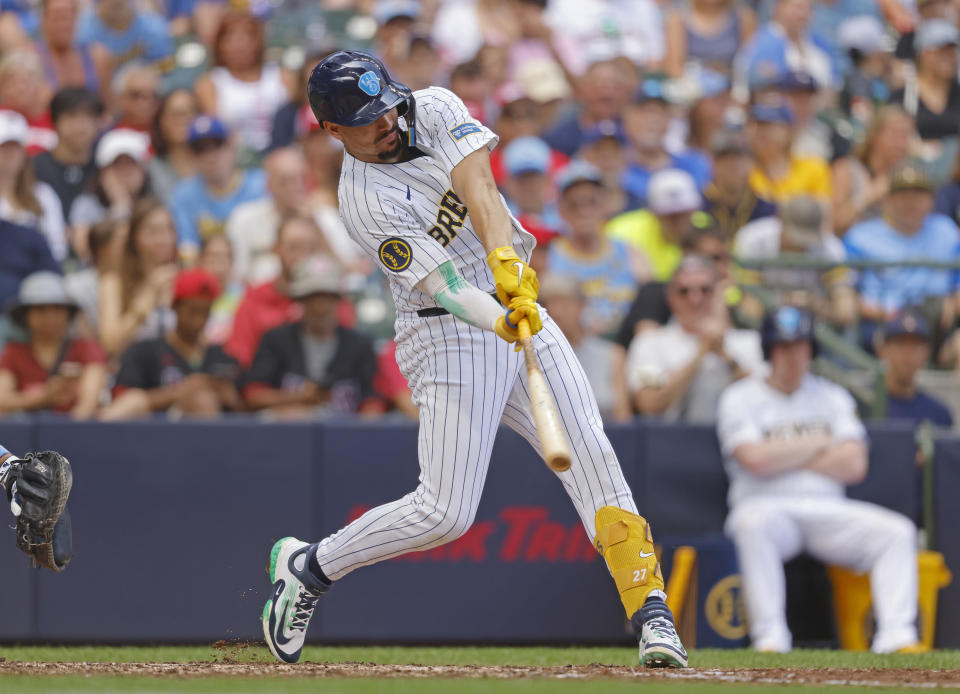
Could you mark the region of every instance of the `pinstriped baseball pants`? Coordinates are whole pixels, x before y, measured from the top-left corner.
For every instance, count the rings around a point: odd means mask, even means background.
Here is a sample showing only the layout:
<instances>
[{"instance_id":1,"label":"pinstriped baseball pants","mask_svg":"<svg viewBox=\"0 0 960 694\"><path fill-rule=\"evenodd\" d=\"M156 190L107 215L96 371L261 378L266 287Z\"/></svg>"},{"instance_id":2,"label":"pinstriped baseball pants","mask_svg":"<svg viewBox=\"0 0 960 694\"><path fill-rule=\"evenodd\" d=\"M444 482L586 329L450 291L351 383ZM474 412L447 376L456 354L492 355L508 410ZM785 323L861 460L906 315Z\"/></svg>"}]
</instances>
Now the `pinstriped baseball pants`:
<instances>
[{"instance_id":1,"label":"pinstriped baseball pants","mask_svg":"<svg viewBox=\"0 0 960 694\"><path fill-rule=\"evenodd\" d=\"M530 406L523 355L491 332L475 328L449 315L425 318L403 313L397 320L397 361L420 411L418 446L420 477L416 489L398 500L374 508L321 542L316 556L326 576L335 580L358 568L413 551L423 551L457 539L469 529L475 517L499 424L505 423L520 434L540 453ZM571 469L557 475L568 493L592 543L595 534L594 517L598 508L609 504L636 513L636 507L615 454L603 430L595 398L573 350L553 320L541 309L545 326L534 338L541 367L554 397L571 446Z\"/></svg>"}]
</instances>

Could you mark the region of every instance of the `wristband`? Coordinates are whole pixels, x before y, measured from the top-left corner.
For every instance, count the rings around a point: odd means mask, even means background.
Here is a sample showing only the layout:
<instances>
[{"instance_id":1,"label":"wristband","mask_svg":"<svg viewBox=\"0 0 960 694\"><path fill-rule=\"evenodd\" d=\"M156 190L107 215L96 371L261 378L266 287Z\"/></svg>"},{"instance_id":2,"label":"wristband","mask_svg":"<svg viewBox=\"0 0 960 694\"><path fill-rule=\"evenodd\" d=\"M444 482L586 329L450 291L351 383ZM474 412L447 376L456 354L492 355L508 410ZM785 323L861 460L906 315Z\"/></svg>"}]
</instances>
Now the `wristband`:
<instances>
[{"instance_id":1,"label":"wristband","mask_svg":"<svg viewBox=\"0 0 960 694\"><path fill-rule=\"evenodd\" d=\"M488 264L492 265L494 259L502 261L507 260L519 260L519 257L512 246L506 246L502 247L499 247L493 250L487 257Z\"/></svg>"}]
</instances>

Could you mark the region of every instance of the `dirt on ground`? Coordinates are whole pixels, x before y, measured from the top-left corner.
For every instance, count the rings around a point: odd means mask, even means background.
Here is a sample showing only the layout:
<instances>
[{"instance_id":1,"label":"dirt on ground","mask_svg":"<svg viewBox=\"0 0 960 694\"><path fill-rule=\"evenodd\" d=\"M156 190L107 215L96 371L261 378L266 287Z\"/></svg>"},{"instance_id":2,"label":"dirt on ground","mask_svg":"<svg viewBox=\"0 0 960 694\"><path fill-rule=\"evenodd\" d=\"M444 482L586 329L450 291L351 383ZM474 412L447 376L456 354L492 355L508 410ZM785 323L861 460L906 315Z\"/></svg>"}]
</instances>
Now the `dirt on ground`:
<instances>
[{"instance_id":1,"label":"dirt on ground","mask_svg":"<svg viewBox=\"0 0 960 694\"><path fill-rule=\"evenodd\" d=\"M940 687L960 688L960 671L913 669L799 669L793 668L653 670L634 667L595 664L546 667L518 666L389 665L366 663L301 663L294 665L236 662L232 656L220 662L165 663L39 662L0 661L0 677L10 675L59 676L115 675L170 678L235 677L348 678L479 678L502 679L537 678L580 679L634 679L777 684Z\"/></svg>"}]
</instances>

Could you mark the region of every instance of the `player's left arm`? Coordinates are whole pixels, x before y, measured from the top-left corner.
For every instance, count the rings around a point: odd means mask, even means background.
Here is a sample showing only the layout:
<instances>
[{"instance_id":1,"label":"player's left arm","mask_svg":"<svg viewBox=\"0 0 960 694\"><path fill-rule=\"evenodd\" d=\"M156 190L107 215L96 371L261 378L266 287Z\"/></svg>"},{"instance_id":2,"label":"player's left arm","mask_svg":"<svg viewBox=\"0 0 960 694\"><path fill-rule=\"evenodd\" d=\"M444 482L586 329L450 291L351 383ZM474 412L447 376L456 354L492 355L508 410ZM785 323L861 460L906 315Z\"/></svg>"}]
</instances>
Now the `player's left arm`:
<instances>
[{"instance_id":1,"label":"player's left arm","mask_svg":"<svg viewBox=\"0 0 960 694\"><path fill-rule=\"evenodd\" d=\"M866 431L857 414L856 403L851 395L838 385L829 389L821 400L821 405L829 414L831 425L831 442L817 453L808 463L807 468L828 476L846 485L855 484L865 479L868 468L868 448Z\"/></svg>"},{"instance_id":2,"label":"player's left arm","mask_svg":"<svg viewBox=\"0 0 960 694\"><path fill-rule=\"evenodd\" d=\"M846 440L833 443L819 452L808 464L808 469L828 476L846 485L859 483L865 478L868 467L868 452L867 445L862 440Z\"/></svg>"},{"instance_id":3,"label":"player's left arm","mask_svg":"<svg viewBox=\"0 0 960 694\"><path fill-rule=\"evenodd\" d=\"M434 270L417 285L420 289L431 296L451 314L469 324L484 330L491 330L510 344L518 339L517 327L519 319L526 318L530 321L531 332L539 331L542 326L538 312L528 313L521 310L510 309L506 311L489 295L466 281L459 273L451 261L447 261Z\"/></svg>"}]
</instances>

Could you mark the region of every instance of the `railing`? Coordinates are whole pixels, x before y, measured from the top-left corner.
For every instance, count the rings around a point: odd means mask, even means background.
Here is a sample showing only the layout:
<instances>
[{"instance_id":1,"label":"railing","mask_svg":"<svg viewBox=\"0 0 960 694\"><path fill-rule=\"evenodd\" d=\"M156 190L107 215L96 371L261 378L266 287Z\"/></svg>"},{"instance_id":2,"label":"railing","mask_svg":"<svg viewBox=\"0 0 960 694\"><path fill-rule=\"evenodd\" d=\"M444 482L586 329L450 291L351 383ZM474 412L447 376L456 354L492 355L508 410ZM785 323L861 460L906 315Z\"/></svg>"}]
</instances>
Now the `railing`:
<instances>
[{"instance_id":1,"label":"railing","mask_svg":"<svg viewBox=\"0 0 960 694\"><path fill-rule=\"evenodd\" d=\"M884 363L828 325L820 322L815 327L815 339L821 349L853 367L866 373L870 385L866 385L852 373L835 362L822 357L815 360L813 369L821 375L847 388L872 419L881 419L886 415L887 400ZM890 269L925 268L933 270L960 271L960 263L931 260L909 260L894 262L884 262L861 260L852 260L840 262L815 258L806 255L785 253L773 258L734 258L735 265L744 270L759 271L777 269L806 269L824 272L839 269L883 271ZM740 283L741 290L755 298L768 310L777 306L778 302L772 291L761 285Z\"/></svg>"}]
</instances>

